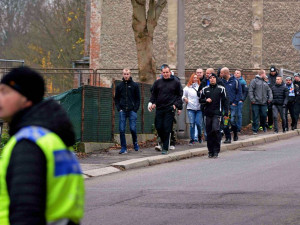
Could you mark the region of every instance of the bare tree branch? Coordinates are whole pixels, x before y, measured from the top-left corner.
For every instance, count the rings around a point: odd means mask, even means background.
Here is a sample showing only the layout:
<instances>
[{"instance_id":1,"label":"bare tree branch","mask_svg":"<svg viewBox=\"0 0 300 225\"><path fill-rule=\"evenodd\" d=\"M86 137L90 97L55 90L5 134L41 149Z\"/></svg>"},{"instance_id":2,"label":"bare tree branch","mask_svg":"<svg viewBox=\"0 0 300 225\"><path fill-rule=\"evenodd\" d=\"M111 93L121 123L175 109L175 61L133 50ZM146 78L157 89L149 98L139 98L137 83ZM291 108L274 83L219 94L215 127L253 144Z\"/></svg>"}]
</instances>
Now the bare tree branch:
<instances>
[{"instance_id":1,"label":"bare tree branch","mask_svg":"<svg viewBox=\"0 0 300 225\"><path fill-rule=\"evenodd\" d=\"M161 14L167 3L167 0L158 0L158 1L155 8L156 14L156 20L157 22Z\"/></svg>"},{"instance_id":2,"label":"bare tree branch","mask_svg":"<svg viewBox=\"0 0 300 225\"><path fill-rule=\"evenodd\" d=\"M153 37L153 35L156 25L157 27L158 20L161 14L167 3L167 0L158 0L157 2L154 0L150 0L149 3L149 7L147 17L147 28L150 36Z\"/></svg>"},{"instance_id":3,"label":"bare tree branch","mask_svg":"<svg viewBox=\"0 0 300 225\"><path fill-rule=\"evenodd\" d=\"M142 33L145 30L146 26L146 9L145 4L146 6L146 0L131 0L133 8L132 23L132 27L134 31L138 33Z\"/></svg>"}]
</instances>

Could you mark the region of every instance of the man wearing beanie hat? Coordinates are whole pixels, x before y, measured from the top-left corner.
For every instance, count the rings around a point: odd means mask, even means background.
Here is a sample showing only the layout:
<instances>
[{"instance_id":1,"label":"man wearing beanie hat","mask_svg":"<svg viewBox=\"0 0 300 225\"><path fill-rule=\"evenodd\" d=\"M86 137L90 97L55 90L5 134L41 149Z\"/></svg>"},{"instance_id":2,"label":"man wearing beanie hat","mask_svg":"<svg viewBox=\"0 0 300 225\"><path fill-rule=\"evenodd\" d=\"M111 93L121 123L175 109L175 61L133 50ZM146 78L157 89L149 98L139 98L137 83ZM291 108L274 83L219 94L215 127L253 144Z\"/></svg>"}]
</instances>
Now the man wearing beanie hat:
<instances>
[{"instance_id":1,"label":"man wearing beanie hat","mask_svg":"<svg viewBox=\"0 0 300 225\"><path fill-rule=\"evenodd\" d=\"M20 67L14 69L2 78L0 85L0 117L9 123L9 133L11 137L3 150L0 162L0 225L27 224L33 225L50 224L79 224L83 214L84 192L84 185L80 167L71 147L75 142L75 137L72 125L65 112L60 105L53 100L49 100L43 101L44 91L44 80L37 72L27 67Z\"/></svg>"},{"instance_id":2,"label":"man wearing beanie hat","mask_svg":"<svg viewBox=\"0 0 300 225\"><path fill-rule=\"evenodd\" d=\"M200 93L200 103L205 105L204 109L205 121L207 136L207 140L208 154L209 158L217 158L220 151L221 141L221 136L220 127L221 119L223 111L225 112L225 119L228 119L228 105L225 88L222 86L217 84L217 75L214 73L212 73L209 78L210 84L202 89Z\"/></svg>"},{"instance_id":3,"label":"man wearing beanie hat","mask_svg":"<svg viewBox=\"0 0 300 225\"><path fill-rule=\"evenodd\" d=\"M295 86L295 84L299 86L300 88L300 77L299 73L295 73L294 75L294 79L293 83Z\"/></svg>"},{"instance_id":4,"label":"man wearing beanie hat","mask_svg":"<svg viewBox=\"0 0 300 225\"><path fill-rule=\"evenodd\" d=\"M272 89L276 83L276 77L279 75L277 70L275 66L272 65L270 68L270 72L267 77L268 79L269 86L271 90L272 90ZM268 103L268 115L267 113L268 118L268 122L267 127L270 129L272 129L273 122L273 118L272 103Z\"/></svg>"}]
</instances>

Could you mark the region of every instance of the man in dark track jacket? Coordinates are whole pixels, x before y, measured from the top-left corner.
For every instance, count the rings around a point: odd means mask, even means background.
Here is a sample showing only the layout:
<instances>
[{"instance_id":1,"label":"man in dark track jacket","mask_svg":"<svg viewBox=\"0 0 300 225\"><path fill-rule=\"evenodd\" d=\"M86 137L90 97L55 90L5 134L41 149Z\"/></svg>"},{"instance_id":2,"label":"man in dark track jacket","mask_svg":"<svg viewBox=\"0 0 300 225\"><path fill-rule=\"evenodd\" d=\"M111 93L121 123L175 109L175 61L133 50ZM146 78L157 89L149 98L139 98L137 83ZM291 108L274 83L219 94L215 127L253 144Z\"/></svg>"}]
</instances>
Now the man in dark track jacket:
<instances>
[{"instance_id":1,"label":"man in dark track jacket","mask_svg":"<svg viewBox=\"0 0 300 225\"><path fill-rule=\"evenodd\" d=\"M285 85L283 81L281 76L277 76L275 85L272 88L273 99L272 102L273 117L274 125L274 132L277 133L278 133L278 121L277 117L279 112L282 122L282 126L283 132L285 132L286 122L287 122L285 116L286 110L286 106L288 102L288 90Z\"/></svg>"},{"instance_id":2,"label":"man in dark track jacket","mask_svg":"<svg viewBox=\"0 0 300 225\"><path fill-rule=\"evenodd\" d=\"M221 141L220 124L222 115L224 110L224 115L225 119L228 119L228 105L225 88L222 86L217 84L217 74L212 73L209 79L210 85L203 88L200 94L200 103L205 105L204 112L206 123L207 141L207 145L209 153L209 158L213 157L217 158L220 151Z\"/></svg>"},{"instance_id":3,"label":"man in dark track jacket","mask_svg":"<svg viewBox=\"0 0 300 225\"><path fill-rule=\"evenodd\" d=\"M129 118L129 123L130 129L132 136L132 140L134 147L135 151L139 151L139 147L137 141L136 123L137 119L137 112L140 106L140 93L139 88L137 83L132 80L131 73L130 69L126 68L123 71L123 78L121 83L116 87L115 98L115 104L119 113L119 127L121 147L119 154L127 154L127 148L125 135L126 123L126 119Z\"/></svg>"},{"instance_id":4,"label":"man in dark track jacket","mask_svg":"<svg viewBox=\"0 0 300 225\"><path fill-rule=\"evenodd\" d=\"M168 154L169 146L170 135L172 130L172 126L176 109L178 110L178 114L180 114L182 109L182 90L181 86L180 81L174 78L171 74L169 66L165 65L162 69L163 78L155 81L152 88L151 96L150 101L148 106L148 110L151 111L156 108L155 125L157 131L163 145L162 148L162 154Z\"/></svg>"}]
</instances>

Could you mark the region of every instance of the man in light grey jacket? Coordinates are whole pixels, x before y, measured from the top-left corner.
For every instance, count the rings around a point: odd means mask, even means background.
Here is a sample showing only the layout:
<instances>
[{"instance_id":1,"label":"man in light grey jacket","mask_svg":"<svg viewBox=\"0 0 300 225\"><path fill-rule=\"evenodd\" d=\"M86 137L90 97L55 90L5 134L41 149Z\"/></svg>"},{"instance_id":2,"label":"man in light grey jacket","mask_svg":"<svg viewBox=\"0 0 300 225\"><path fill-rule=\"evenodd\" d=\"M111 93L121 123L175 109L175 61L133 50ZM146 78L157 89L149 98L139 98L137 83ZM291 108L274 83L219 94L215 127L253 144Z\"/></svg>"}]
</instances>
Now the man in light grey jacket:
<instances>
[{"instance_id":1,"label":"man in light grey jacket","mask_svg":"<svg viewBox=\"0 0 300 225\"><path fill-rule=\"evenodd\" d=\"M263 130L266 131L267 106L268 103L272 102L273 97L272 92L268 84L265 80L266 76L266 74L265 70L260 70L258 74L251 82L249 88L249 96L252 106L252 119L253 121L252 126L253 134L257 134L259 126L259 118L262 117L262 122Z\"/></svg>"}]
</instances>

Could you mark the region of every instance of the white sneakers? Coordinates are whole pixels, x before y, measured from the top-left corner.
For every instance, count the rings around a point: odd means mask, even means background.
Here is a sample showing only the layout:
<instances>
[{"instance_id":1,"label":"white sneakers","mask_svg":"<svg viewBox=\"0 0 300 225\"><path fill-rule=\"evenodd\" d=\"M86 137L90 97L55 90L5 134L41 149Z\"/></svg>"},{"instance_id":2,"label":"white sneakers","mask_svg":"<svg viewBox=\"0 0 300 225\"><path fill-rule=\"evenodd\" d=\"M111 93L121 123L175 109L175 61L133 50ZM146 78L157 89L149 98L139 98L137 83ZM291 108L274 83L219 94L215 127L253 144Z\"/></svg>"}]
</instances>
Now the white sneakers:
<instances>
[{"instance_id":1,"label":"white sneakers","mask_svg":"<svg viewBox=\"0 0 300 225\"><path fill-rule=\"evenodd\" d=\"M159 145L155 146L155 150L158 151L162 151L162 147L158 144ZM175 150L175 146L171 145L169 148L169 150Z\"/></svg>"}]
</instances>

